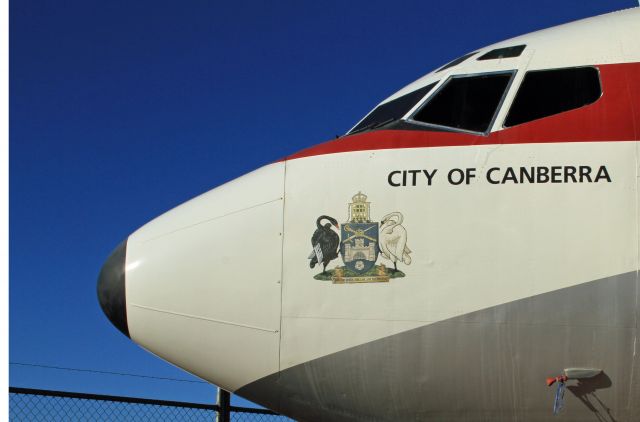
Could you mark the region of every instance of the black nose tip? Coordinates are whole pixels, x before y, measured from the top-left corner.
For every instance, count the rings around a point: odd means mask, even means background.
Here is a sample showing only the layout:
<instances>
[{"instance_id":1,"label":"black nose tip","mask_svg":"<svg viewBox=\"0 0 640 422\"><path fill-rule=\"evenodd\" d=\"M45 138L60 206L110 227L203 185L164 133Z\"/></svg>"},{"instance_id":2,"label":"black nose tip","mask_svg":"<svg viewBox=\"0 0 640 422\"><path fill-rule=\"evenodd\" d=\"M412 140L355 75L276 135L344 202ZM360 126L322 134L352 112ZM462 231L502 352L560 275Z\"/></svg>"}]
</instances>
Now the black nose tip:
<instances>
[{"instance_id":1,"label":"black nose tip","mask_svg":"<svg viewBox=\"0 0 640 422\"><path fill-rule=\"evenodd\" d=\"M130 337L128 327L126 309L125 278L125 268L127 241L125 240L113 251L106 261L101 269L98 280L97 290L98 298L101 308L112 324L128 337Z\"/></svg>"}]
</instances>

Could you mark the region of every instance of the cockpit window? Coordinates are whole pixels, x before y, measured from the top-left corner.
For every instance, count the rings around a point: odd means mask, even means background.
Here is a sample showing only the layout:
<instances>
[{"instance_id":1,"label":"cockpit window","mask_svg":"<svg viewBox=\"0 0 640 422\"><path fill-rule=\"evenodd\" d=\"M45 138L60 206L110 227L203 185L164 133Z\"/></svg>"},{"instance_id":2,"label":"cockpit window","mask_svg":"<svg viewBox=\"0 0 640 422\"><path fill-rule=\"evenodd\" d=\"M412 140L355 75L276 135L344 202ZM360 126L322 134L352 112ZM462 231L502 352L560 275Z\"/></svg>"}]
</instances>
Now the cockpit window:
<instances>
[{"instance_id":1,"label":"cockpit window","mask_svg":"<svg viewBox=\"0 0 640 422\"><path fill-rule=\"evenodd\" d=\"M438 73L442 71L458 65L477 53L477 51L476 51L464 55L448 63L441 67L441 68L437 69L435 73Z\"/></svg>"},{"instance_id":2,"label":"cockpit window","mask_svg":"<svg viewBox=\"0 0 640 422\"><path fill-rule=\"evenodd\" d=\"M351 134L380 127L402 117L412 109L437 83L436 82L411 92L381 105L376 108L347 134Z\"/></svg>"},{"instance_id":3,"label":"cockpit window","mask_svg":"<svg viewBox=\"0 0 640 422\"><path fill-rule=\"evenodd\" d=\"M412 120L432 125L468 131L484 133L489 130L512 78L514 71L468 76L454 76L444 83L441 89L434 94L429 101L412 116Z\"/></svg>"},{"instance_id":4,"label":"cockpit window","mask_svg":"<svg viewBox=\"0 0 640 422\"><path fill-rule=\"evenodd\" d=\"M518 45L516 46L506 47L492 50L477 58L478 61L491 60L496 59L511 58L520 56L526 47L526 45Z\"/></svg>"},{"instance_id":5,"label":"cockpit window","mask_svg":"<svg viewBox=\"0 0 640 422\"><path fill-rule=\"evenodd\" d=\"M518 91L504 123L505 128L574 109L593 103L599 99L602 93L598 69L591 67L582 67L578 68L570 68L534 71L527 72Z\"/></svg>"}]
</instances>

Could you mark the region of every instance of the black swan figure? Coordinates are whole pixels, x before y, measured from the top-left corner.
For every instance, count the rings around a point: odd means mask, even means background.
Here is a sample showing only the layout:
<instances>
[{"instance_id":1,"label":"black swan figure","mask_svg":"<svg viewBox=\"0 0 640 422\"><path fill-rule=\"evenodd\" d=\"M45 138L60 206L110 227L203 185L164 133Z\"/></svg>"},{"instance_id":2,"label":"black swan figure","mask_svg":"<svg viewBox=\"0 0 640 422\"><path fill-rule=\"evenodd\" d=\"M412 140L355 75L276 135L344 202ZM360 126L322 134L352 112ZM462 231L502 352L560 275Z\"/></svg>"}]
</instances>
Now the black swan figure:
<instances>
[{"instance_id":1,"label":"black swan figure","mask_svg":"<svg viewBox=\"0 0 640 422\"><path fill-rule=\"evenodd\" d=\"M318 254L316 252L316 245L318 245L321 252L321 258L323 266L323 273L326 273L326 267L330 261L338 257L338 249L340 242L339 236L336 232L332 230L331 226L338 228L337 220L331 217L325 215L321 215L316 222L317 227L311 239L312 246L314 249L309 256L310 260L310 268L314 268L317 263L318 265ZM321 224L321 220L328 220L330 223Z\"/></svg>"}]
</instances>

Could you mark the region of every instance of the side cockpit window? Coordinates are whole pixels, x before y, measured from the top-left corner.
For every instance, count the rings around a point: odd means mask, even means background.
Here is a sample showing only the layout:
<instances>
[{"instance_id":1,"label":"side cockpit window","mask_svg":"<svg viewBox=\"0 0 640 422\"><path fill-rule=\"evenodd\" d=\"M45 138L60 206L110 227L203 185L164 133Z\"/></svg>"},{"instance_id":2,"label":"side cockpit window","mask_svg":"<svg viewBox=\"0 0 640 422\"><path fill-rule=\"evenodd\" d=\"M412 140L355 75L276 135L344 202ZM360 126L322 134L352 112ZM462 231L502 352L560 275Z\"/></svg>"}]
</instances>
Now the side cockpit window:
<instances>
[{"instance_id":1,"label":"side cockpit window","mask_svg":"<svg viewBox=\"0 0 640 422\"><path fill-rule=\"evenodd\" d=\"M430 100L411 117L413 121L427 124L431 126L441 127L481 133L485 133L489 130L515 71L488 74L464 76L454 76L444 83L441 89L432 95Z\"/></svg>"},{"instance_id":2,"label":"side cockpit window","mask_svg":"<svg viewBox=\"0 0 640 422\"><path fill-rule=\"evenodd\" d=\"M469 53L468 53L446 64L435 71L435 73L438 73L458 65L465 61L469 58L477 53L477 51Z\"/></svg>"},{"instance_id":3,"label":"side cockpit window","mask_svg":"<svg viewBox=\"0 0 640 422\"><path fill-rule=\"evenodd\" d=\"M579 68L570 68L534 71L527 72L518 91L504 123L504 127L509 127L561 113L588 105L598 100L602 94L598 69L591 67L583 67Z\"/></svg>"},{"instance_id":4,"label":"side cockpit window","mask_svg":"<svg viewBox=\"0 0 640 422\"><path fill-rule=\"evenodd\" d=\"M357 132L374 129L385 125L402 117L407 113L423 98L430 92L437 83L436 82L385 103L377 107L347 134L353 134Z\"/></svg>"}]
</instances>

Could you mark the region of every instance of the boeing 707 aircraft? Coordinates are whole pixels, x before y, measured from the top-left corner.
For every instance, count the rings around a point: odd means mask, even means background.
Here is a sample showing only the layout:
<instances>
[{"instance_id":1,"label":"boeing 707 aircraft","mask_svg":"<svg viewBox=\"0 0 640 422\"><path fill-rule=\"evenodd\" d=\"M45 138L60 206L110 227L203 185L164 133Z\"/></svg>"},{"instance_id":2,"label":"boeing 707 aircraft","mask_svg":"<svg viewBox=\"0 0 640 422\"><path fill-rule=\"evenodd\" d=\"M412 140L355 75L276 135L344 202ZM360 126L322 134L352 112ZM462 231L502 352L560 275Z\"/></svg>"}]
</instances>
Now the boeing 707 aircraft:
<instances>
[{"instance_id":1,"label":"boeing 707 aircraft","mask_svg":"<svg viewBox=\"0 0 640 422\"><path fill-rule=\"evenodd\" d=\"M146 350L226 390L300 421L573 421L640 421L640 304L640 9L636 8L578 21L525 35L479 49L434 70L385 99L341 137L292 154L190 200L141 227L116 248L101 269L97 296L106 315L120 331Z\"/></svg>"}]
</instances>

